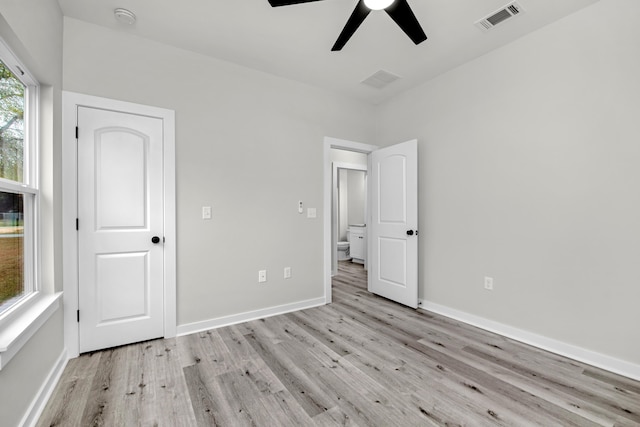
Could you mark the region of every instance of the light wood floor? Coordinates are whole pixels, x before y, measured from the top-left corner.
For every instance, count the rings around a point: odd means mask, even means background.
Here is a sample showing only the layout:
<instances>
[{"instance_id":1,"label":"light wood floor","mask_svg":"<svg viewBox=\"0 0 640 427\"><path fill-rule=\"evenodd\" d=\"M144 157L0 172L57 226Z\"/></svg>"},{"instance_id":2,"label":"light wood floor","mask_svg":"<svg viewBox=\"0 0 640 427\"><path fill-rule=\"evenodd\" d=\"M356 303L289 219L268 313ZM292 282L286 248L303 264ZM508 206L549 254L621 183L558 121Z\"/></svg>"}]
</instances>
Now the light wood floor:
<instances>
[{"instance_id":1,"label":"light wood floor","mask_svg":"<svg viewBox=\"0 0 640 427\"><path fill-rule=\"evenodd\" d=\"M640 383L426 312L411 310L366 292L366 276L361 266L342 262L339 275L334 278L334 304L168 340L156 340L88 354L70 361L38 425L43 426L376 426L497 426L593 426L640 426Z\"/></svg>"}]
</instances>

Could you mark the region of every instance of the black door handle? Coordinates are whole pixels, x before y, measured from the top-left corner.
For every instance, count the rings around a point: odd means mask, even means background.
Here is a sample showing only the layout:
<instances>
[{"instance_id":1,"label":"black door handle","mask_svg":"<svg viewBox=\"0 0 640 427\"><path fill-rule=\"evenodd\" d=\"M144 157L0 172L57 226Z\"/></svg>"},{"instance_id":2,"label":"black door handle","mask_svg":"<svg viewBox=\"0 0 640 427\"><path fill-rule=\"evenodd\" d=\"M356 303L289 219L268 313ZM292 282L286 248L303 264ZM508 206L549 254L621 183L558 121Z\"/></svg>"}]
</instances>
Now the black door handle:
<instances>
[{"instance_id":1,"label":"black door handle","mask_svg":"<svg viewBox=\"0 0 640 427\"><path fill-rule=\"evenodd\" d=\"M412 236L414 233L414 231L412 230L407 230L406 234L410 236Z\"/></svg>"},{"instance_id":2,"label":"black door handle","mask_svg":"<svg viewBox=\"0 0 640 427\"><path fill-rule=\"evenodd\" d=\"M160 242L160 238L157 236L153 236L151 240L152 242L152 243L156 244Z\"/></svg>"}]
</instances>

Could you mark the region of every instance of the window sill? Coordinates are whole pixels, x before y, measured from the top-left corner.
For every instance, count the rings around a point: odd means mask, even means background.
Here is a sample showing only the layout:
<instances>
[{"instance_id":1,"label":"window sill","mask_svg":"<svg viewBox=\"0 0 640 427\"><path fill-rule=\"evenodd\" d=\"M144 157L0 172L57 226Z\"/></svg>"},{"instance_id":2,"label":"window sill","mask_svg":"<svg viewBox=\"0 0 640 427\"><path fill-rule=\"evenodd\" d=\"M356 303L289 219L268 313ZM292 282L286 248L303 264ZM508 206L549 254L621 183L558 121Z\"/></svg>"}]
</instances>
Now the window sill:
<instances>
[{"instance_id":1,"label":"window sill","mask_svg":"<svg viewBox=\"0 0 640 427\"><path fill-rule=\"evenodd\" d=\"M11 320L12 321L0 330L0 370L2 370L17 353L50 317L60 306L60 299L62 292L50 295L42 295L26 309Z\"/></svg>"}]
</instances>

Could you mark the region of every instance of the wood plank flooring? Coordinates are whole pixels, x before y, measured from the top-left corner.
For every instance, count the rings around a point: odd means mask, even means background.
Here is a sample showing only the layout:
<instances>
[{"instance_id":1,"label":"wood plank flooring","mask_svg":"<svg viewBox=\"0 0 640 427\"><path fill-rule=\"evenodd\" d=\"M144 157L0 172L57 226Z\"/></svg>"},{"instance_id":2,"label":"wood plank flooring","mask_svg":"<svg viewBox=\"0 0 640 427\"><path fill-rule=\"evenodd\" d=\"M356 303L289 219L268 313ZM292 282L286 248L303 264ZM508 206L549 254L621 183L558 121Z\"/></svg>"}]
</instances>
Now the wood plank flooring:
<instances>
[{"instance_id":1,"label":"wood plank flooring","mask_svg":"<svg viewBox=\"0 0 640 427\"><path fill-rule=\"evenodd\" d=\"M70 361L39 422L38 426L490 426L640 426L640 383L428 312L412 310L368 293L363 266L341 261L338 275L334 279L334 304L167 340L155 340L83 355Z\"/></svg>"}]
</instances>

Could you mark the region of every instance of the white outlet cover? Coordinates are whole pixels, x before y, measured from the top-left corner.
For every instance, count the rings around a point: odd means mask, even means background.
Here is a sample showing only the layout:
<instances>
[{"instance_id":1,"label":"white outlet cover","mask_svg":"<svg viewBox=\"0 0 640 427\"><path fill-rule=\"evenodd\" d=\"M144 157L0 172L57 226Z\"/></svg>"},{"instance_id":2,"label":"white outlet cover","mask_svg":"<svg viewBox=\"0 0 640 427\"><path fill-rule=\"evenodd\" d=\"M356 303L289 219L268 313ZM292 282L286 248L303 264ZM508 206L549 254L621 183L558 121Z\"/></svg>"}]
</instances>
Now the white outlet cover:
<instances>
[{"instance_id":1,"label":"white outlet cover","mask_svg":"<svg viewBox=\"0 0 640 427\"><path fill-rule=\"evenodd\" d=\"M202 219L206 219L205 220L213 218L212 217L212 208L209 206L203 206L202 209Z\"/></svg>"},{"instance_id":2,"label":"white outlet cover","mask_svg":"<svg viewBox=\"0 0 640 427\"><path fill-rule=\"evenodd\" d=\"M315 218L317 217L317 213L316 208L308 208L307 211L307 217L310 218Z\"/></svg>"}]
</instances>

